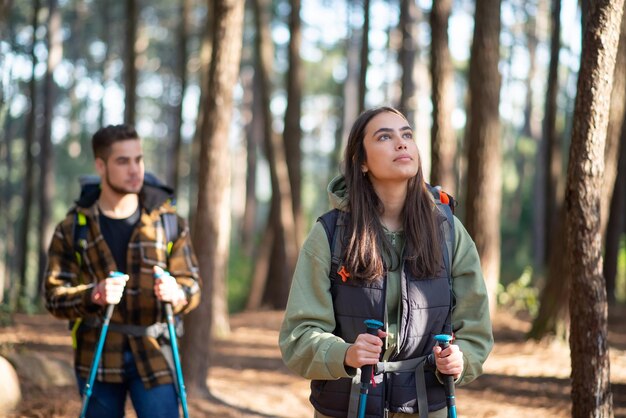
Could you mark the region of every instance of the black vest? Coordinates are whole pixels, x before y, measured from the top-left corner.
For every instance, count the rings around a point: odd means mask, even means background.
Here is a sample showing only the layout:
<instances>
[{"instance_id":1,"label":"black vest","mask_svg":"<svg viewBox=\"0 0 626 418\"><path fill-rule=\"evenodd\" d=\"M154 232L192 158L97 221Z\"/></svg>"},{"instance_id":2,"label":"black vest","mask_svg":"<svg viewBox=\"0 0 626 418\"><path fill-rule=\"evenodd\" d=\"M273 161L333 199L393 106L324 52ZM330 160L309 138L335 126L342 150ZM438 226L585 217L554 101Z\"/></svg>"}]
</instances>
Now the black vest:
<instances>
[{"instance_id":1,"label":"black vest","mask_svg":"<svg viewBox=\"0 0 626 418\"><path fill-rule=\"evenodd\" d=\"M434 335L451 332L449 320L452 302L449 274L451 263L445 245L442 249L445 259L445 263L437 277L415 279L403 265L401 279L401 317L398 325L397 352L389 361L394 361L415 358L430 354L435 344ZM384 322L384 313L386 309L386 279L382 278L376 282L366 284L353 279L343 282L336 273L338 269L334 266L331 270L331 287L336 325L333 333L349 343L353 343L359 334L366 332L364 319L374 319ZM370 386L366 411L366 417L383 417L385 408L392 412L418 414L415 374L410 372L380 374L375 376L376 387ZM345 417L348 412L351 378L341 378L337 380L312 380L310 400L316 410L325 415L336 417ZM429 411L438 410L446 406L444 389L437 379L433 371L425 370L425 377L428 406ZM321 217L321 221L331 222L334 217L338 226L342 225L341 216L327 214ZM450 219L442 218L442 225L446 238L450 234L449 225ZM334 259L337 245L336 241L330 244ZM335 236L343 234L335 232Z\"/></svg>"}]
</instances>

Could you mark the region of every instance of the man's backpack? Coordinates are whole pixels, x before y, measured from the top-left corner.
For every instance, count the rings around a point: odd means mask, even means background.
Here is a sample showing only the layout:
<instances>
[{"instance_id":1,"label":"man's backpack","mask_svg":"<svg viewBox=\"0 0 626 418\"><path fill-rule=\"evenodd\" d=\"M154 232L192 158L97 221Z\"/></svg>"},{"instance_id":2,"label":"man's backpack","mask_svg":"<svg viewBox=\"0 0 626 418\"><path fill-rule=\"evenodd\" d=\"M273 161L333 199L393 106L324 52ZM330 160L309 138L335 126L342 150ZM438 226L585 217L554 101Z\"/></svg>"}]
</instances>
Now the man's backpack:
<instances>
[{"instance_id":1,"label":"man's backpack","mask_svg":"<svg viewBox=\"0 0 626 418\"><path fill-rule=\"evenodd\" d=\"M81 212L76 212L73 238L75 254L79 265L82 263L80 250L86 246L86 241L88 229L86 217ZM177 240L179 235L177 217L175 213L163 213L161 217L164 229L167 245L167 256L171 253L173 243ZM84 175L79 177L81 188L80 196L77 202L90 196L99 193L100 185L100 177L95 175ZM146 173L144 177L144 184L158 188L168 193L173 207L176 203L173 189L167 186L159 179L154 175L150 173Z\"/></svg>"}]
</instances>

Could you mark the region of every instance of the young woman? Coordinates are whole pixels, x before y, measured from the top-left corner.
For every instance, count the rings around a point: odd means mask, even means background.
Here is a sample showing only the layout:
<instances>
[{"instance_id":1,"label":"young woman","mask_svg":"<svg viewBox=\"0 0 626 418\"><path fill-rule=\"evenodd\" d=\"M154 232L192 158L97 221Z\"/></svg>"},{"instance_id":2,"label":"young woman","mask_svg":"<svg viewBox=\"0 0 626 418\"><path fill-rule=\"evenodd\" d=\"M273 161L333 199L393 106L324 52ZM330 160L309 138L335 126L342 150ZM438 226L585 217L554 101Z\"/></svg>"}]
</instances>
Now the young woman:
<instances>
[{"instance_id":1,"label":"young woman","mask_svg":"<svg viewBox=\"0 0 626 418\"><path fill-rule=\"evenodd\" d=\"M366 417L397 416L446 417L445 398L441 374L453 375L457 384L467 383L479 376L493 343L486 290L475 245L459 220L441 210L424 178L419 154L412 130L405 117L394 108L382 107L365 111L356 120L351 130L345 152L344 174L332 180L328 189L335 210L323 216L313 227L301 249L279 338L283 359L293 371L312 381L310 400L314 407L316 417L344 417L354 414L358 397L358 369L365 365L378 365L367 399ZM449 347L443 350L435 345L434 335L453 332L455 339ZM385 323L377 336L366 333L365 319L374 319Z\"/></svg>"}]
</instances>

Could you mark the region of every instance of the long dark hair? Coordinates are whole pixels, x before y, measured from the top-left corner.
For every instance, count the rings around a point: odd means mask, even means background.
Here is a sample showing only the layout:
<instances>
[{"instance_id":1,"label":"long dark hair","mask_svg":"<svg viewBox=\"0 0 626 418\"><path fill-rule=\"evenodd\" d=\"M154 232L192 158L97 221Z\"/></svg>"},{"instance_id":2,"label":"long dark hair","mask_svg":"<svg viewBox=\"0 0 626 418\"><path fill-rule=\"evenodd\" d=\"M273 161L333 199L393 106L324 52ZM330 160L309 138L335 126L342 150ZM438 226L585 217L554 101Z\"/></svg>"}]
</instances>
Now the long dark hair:
<instances>
[{"instance_id":1,"label":"long dark hair","mask_svg":"<svg viewBox=\"0 0 626 418\"><path fill-rule=\"evenodd\" d=\"M344 172L348 195L349 225L348 240L344 259L353 277L367 281L373 281L383 276L385 269L383 254L391 256L393 266L386 266L394 270L401 261L393 258L394 251L392 245L385 237L383 226L380 220L384 208L369 179L362 171L362 164L366 162L367 157L363 142L367 125L377 115L384 112L394 113L406 119L402 113L391 107L379 107L363 111L354 123L349 135L344 157ZM416 277L432 277L439 272L443 264L442 257L442 237L439 227L440 219L424 180L421 160L418 156L418 173L409 180L407 194L402 214L402 221L405 234L405 248L403 257L411 273Z\"/></svg>"}]
</instances>

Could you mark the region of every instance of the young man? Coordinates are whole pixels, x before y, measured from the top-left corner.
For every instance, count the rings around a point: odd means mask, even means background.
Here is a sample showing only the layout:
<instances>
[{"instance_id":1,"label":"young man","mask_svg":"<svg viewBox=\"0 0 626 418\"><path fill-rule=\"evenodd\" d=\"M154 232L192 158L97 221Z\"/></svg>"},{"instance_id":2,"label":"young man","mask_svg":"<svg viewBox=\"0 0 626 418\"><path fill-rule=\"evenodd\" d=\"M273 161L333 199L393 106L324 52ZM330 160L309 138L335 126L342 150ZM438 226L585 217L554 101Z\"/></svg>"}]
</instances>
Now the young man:
<instances>
[{"instance_id":1,"label":"young man","mask_svg":"<svg viewBox=\"0 0 626 418\"><path fill-rule=\"evenodd\" d=\"M133 127L126 125L104 127L94 134L92 141L96 170L100 177L100 188L82 195L56 229L49 248L45 284L46 307L54 316L72 321L75 352L75 367L79 388L83 392L99 337L103 315L107 305L115 305L87 411L87 417L123 417L125 400L129 393L138 417L179 417L173 373L168 364L168 329L163 323L163 303L171 303L175 313L183 314L196 307L200 299L198 268L186 222L176 215L168 192L161 187L144 184L144 164L141 142ZM168 237L168 229L176 230L172 237ZM175 228L168 228L167 223L171 220ZM171 275L162 275L164 269Z\"/></svg>"}]
</instances>

